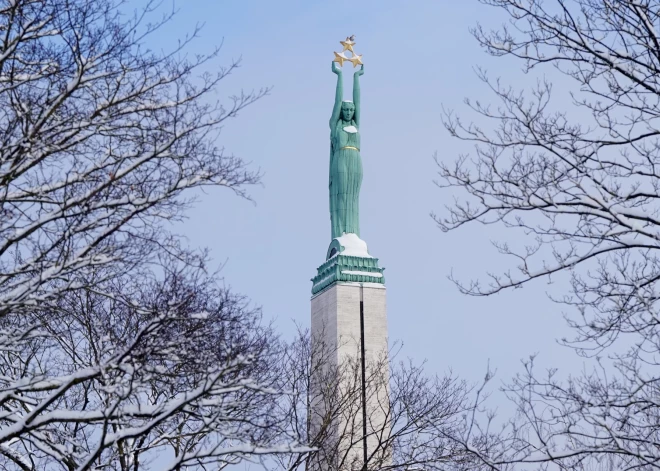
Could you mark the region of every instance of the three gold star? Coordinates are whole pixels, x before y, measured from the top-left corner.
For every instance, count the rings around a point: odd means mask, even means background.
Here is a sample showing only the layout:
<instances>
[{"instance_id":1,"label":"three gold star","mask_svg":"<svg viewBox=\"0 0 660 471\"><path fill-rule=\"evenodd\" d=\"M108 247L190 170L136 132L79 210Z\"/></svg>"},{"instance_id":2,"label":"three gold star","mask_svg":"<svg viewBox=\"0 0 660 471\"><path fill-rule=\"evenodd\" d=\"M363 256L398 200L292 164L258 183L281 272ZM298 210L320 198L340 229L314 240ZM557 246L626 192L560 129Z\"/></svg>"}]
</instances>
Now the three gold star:
<instances>
[{"instance_id":1,"label":"three gold star","mask_svg":"<svg viewBox=\"0 0 660 471\"><path fill-rule=\"evenodd\" d=\"M334 62L338 62L340 66L343 66L344 61L348 61L352 60L348 58L343 54L343 51L339 53L335 52L334 51L335 57Z\"/></svg>"},{"instance_id":2,"label":"three gold star","mask_svg":"<svg viewBox=\"0 0 660 471\"><path fill-rule=\"evenodd\" d=\"M348 38L344 41L340 41L340 45L341 43L343 47L343 51L341 52L348 50L352 52L354 52L353 49L353 45L356 43L353 41L349 38Z\"/></svg>"},{"instance_id":3,"label":"three gold star","mask_svg":"<svg viewBox=\"0 0 660 471\"><path fill-rule=\"evenodd\" d=\"M355 44L354 38L355 37L351 36L340 42L344 49L340 52L334 52L335 56L333 61L338 63L341 67L345 61L349 61L353 64L354 68L359 65L363 65L362 58L362 54L356 54L353 48ZM349 51L352 53L351 57L347 57L344 53L345 51Z\"/></svg>"},{"instance_id":4,"label":"three gold star","mask_svg":"<svg viewBox=\"0 0 660 471\"><path fill-rule=\"evenodd\" d=\"M361 59L362 57L362 55L360 55L354 54L351 58L347 59L354 65L352 66L357 67L357 65L361 65L363 64Z\"/></svg>"}]
</instances>

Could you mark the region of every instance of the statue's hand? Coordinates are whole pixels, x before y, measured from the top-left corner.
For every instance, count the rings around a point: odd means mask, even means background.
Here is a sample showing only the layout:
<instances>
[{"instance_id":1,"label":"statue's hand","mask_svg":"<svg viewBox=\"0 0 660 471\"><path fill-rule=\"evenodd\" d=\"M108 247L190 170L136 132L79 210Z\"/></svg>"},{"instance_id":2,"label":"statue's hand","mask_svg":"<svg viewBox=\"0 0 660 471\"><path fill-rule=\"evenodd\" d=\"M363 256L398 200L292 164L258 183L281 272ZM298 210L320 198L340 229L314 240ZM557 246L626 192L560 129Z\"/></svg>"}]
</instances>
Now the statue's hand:
<instances>
[{"instance_id":1,"label":"statue's hand","mask_svg":"<svg viewBox=\"0 0 660 471\"><path fill-rule=\"evenodd\" d=\"M334 60L332 63L332 72L338 75L341 75L342 73L342 72L341 68L337 67L337 64Z\"/></svg>"},{"instance_id":2,"label":"statue's hand","mask_svg":"<svg viewBox=\"0 0 660 471\"><path fill-rule=\"evenodd\" d=\"M364 74L364 65L361 65L361 68L357 71L354 74L354 75L361 76Z\"/></svg>"}]
</instances>

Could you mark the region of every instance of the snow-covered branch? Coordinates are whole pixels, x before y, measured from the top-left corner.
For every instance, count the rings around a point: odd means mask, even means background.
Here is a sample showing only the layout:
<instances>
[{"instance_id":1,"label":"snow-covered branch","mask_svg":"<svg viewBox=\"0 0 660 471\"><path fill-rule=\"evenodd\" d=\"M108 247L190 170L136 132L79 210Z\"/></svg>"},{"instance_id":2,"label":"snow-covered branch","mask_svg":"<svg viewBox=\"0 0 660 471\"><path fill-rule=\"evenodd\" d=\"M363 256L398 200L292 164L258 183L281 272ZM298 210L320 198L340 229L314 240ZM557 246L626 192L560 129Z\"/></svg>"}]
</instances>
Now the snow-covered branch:
<instances>
[{"instance_id":1,"label":"snow-covered branch","mask_svg":"<svg viewBox=\"0 0 660 471\"><path fill-rule=\"evenodd\" d=\"M454 230L478 223L510 228L520 237L495 243L497 250L513 261L511 268L488 274L488 282L454 280L464 292L475 295L489 295L543 278L553 280L565 274L570 293L552 293L555 300L575 309L566 319L577 335L565 342L587 356L608 355L607 367L599 363L580 377L561 381L554 371L540 380L531 360L507 390L519 411L502 433L482 432L461 445L488 469L508 469L516 463L535 464L540 469L658 469L660 461L659 393L660 311L658 292L660 285L660 60L660 3L652 0L480 0L509 14L510 23L493 32L478 26L472 32L489 54L523 59L525 72L541 71L549 64L575 84L572 110L554 103L553 84L543 77L527 91L516 91L481 70L479 74L498 102L497 107L466 102L486 124L467 123L448 111L444 123L452 136L475 143L475 156L462 156L452 163L438 155L439 187L457 190L463 197L434 218L443 230ZM472 427L479 419L467 420Z\"/></svg>"},{"instance_id":2,"label":"snow-covered branch","mask_svg":"<svg viewBox=\"0 0 660 471\"><path fill-rule=\"evenodd\" d=\"M232 462L268 453L299 450L268 409L280 398L270 367L278 355L279 341L243 299L218 286L215 276L206 272L207 254L185 248L178 237L169 232L169 222L183 219L192 200L188 190L204 186L224 187L247 198L246 187L259 181L259 173L249 169L242 159L225 153L216 142L221 125L269 91L241 92L223 105L214 98L221 82L238 64L208 72L218 51L205 55L186 54L197 30L170 51L149 51L144 40L170 20L171 14L151 20L164 5L150 0L131 16L120 10L123 2L112 0L6 0L0 2L0 464L3 469L110 469L117 470L164 469Z\"/></svg>"}]
</instances>

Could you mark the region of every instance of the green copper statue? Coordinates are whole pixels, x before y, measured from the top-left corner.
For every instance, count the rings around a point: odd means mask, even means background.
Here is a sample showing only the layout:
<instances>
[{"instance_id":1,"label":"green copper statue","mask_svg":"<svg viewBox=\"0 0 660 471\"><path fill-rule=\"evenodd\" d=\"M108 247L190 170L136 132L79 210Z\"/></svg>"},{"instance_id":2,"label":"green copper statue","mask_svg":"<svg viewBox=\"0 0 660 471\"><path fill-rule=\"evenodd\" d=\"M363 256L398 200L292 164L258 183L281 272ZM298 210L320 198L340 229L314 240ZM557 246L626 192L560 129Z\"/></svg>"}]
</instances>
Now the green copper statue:
<instances>
[{"instance_id":1,"label":"green copper statue","mask_svg":"<svg viewBox=\"0 0 660 471\"><path fill-rule=\"evenodd\" d=\"M331 69L337 76L337 83L334 107L330 120L331 142L329 184L330 207L332 239L339 237L346 233L353 233L359 236L359 196L363 173L360 152L360 138L359 134L360 120L360 96L359 77L364 74L364 66L354 73L353 96L353 101L343 101L343 82L342 71L333 60Z\"/></svg>"},{"instance_id":2,"label":"green copper statue","mask_svg":"<svg viewBox=\"0 0 660 471\"><path fill-rule=\"evenodd\" d=\"M378 260L369 253L366 242L360 239L359 212L359 197L363 174L360 152L360 78L364 73L362 56L354 51L354 36L339 42L343 47L342 52L334 52L335 58L332 64L332 71L338 76L334 106L330 121L331 139L329 181L329 192L332 239L327 250L325 262L317 268L317 274L312 279L312 294L317 295L337 283L368 283L374 285L381 285L385 283L384 268L380 267ZM355 67L361 67L353 74L353 101L343 101L343 82L342 69L336 65L343 66L345 62L350 62Z\"/></svg>"}]
</instances>

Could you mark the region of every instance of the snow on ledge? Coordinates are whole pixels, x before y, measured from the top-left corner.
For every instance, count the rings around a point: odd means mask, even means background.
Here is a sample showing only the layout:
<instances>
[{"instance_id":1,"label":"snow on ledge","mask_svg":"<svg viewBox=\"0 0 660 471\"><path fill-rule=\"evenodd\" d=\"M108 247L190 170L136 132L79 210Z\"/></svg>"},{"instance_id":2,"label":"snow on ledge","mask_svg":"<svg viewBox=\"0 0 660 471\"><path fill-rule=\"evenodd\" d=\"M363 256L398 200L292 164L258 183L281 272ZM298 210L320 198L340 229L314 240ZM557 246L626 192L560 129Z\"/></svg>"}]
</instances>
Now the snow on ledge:
<instances>
[{"instance_id":1,"label":"snow on ledge","mask_svg":"<svg viewBox=\"0 0 660 471\"><path fill-rule=\"evenodd\" d=\"M359 257L368 258L373 258L368 252L367 244L354 233L348 233L336 238L339 243L344 249L340 254L342 255Z\"/></svg>"},{"instance_id":2,"label":"snow on ledge","mask_svg":"<svg viewBox=\"0 0 660 471\"><path fill-rule=\"evenodd\" d=\"M342 270L342 274L351 275L360 275L378 278L380 278L384 276L380 273L374 272L361 271L347 270Z\"/></svg>"}]
</instances>

